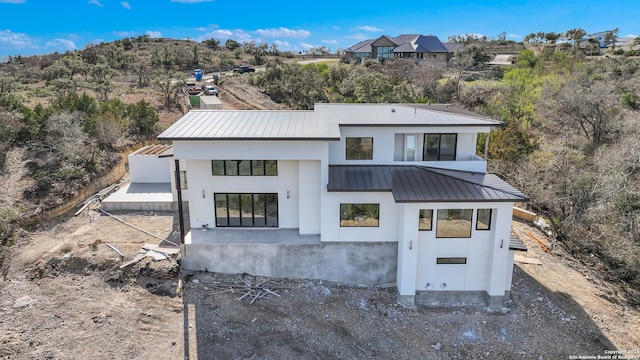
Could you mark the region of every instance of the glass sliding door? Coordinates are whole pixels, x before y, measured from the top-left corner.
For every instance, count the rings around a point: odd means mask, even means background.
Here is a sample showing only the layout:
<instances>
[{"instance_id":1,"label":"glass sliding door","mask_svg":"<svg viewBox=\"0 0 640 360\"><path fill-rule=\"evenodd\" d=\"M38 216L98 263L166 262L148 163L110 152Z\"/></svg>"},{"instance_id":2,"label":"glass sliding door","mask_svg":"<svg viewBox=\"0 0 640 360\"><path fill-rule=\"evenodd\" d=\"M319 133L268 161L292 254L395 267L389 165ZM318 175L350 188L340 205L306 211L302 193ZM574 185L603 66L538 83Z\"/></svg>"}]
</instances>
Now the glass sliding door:
<instances>
[{"instance_id":1,"label":"glass sliding door","mask_svg":"<svg viewBox=\"0 0 640 360\"><path fill-rule=\"evenodd\" d=\"M233 194L221 193L214 194L216 225L218 227L278 227L278 205L277 201L278 195L274 193L260 194L240 193Z\"/></svg>"}]
</instances>

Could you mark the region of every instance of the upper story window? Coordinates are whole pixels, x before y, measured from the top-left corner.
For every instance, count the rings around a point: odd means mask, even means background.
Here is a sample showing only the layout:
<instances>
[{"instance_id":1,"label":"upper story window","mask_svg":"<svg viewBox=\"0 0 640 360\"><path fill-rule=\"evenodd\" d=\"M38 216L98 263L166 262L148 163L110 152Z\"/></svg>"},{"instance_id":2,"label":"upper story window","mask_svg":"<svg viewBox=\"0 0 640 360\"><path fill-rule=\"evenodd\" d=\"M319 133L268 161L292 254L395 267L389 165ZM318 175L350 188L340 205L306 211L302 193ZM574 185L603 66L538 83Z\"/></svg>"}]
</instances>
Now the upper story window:
<instances>
[{"instance_id":1,"label":"upper story window","mask_svg":"<svg viewBox=\"0 0 640 360\"><path fill-rule=\"evenodd\" d=\"M346 137L346 160L373 160L373 137Z\"/></svg>"},{"instance_id":2,"label":"upper story window","mask_svg":"<svg viewBox=\"0 0 640 360\"><path fill-rule=\"evenodd\" d=\"M456 160L457 134L424 134L423 161L452 161Z\"/></svg>"},{"instance_id":3,"label":"upper story window","mask_svg":"<svg viewBox=\"0 0 640 360\"><path fill-rule=\"evenodd\" d=\"M212 175L250 176L277 176L277 160L212 160Z\"/></svg>"}]
</instances>

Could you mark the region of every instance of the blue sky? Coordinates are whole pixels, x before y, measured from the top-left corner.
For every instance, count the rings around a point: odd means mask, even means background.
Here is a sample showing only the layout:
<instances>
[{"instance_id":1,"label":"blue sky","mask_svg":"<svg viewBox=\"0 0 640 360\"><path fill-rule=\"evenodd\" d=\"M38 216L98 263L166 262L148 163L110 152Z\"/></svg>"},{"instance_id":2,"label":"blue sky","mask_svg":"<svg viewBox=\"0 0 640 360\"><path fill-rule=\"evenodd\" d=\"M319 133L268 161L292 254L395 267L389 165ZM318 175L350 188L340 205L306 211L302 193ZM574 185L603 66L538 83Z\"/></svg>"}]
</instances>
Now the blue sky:
<instances>
[{"instance_id":1,"label":"blue sky","mask_svg":"<svg viewBox=\"0 0 640 360\"><path fill-rule=\"evenodd\" d=\"M562 32L579 27L590 33L609 30L618 27L620 37L640 35L640 4L638 0L588 1L562 0L512 1L497 0L487 1L393 1L327 0L314 2L283 0L279 1L197 0L0 0L0 59L8 55L30 55L81 49L91 43L108 42L126 37L144 35L201 41L212 38L219 39L223 45L226 40L266 42L277 45L279 49L299 52L314 47L325 46L333 51L346 48L362 40L376 38L382 35L394 36L411 33L437 36L444 42L450 36L462 34L476 34L494 38L504 31L509 39L518 41L531 32Z\"/></svg>"}]
</instances>

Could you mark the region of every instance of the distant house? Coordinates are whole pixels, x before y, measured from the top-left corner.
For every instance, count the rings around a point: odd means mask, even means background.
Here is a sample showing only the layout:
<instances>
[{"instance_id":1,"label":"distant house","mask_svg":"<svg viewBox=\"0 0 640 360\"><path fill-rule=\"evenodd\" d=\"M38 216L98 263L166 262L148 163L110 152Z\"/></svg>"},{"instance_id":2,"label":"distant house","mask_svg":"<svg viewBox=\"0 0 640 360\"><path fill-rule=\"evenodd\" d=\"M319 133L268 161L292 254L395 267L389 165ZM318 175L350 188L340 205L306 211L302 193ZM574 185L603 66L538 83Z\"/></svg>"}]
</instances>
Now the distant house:
<instances>
[{"instance_id":1,"label":"distant house","mask_svg":"<svg viewBox=\"0 0 640 360\"><path fill-rule=\"evenodd\" d=\"M362 41L350 47L345 50L345 55L348 60L368 58L376 59L401 58L415 59L419 62L430 62L446 64L453 54L436 36L415 34L409 34L395 37L391 37L384 35L376 39Z\"/></svg>"},{"instance_id":2,"label":"distant house","mask_svg":"<svg viewBox=\"0 0 640 360\"><path fill-rule=\"evenodd\" d=\"M442 302L479 302L501 308L510 291L515 251L525 249L511 234L512 209L515 202L528 201L526 196L493 174L486 173L486 159L476 154L478 136L502 124L497 121L445 105L377 104L316 104L313 111L242 111L192 110L158 136L159 140L172 142L173 169L179 176L171 176L174 189L178 189L180 218L187 219L190 230L183 231L182 265L185 269L296 278L312 278L356 284L396 284L400 301L408 304ZM378 54L391 54L388 49ZM179 183L188 178L188 185Z\"/></svg>"}]
</instances>

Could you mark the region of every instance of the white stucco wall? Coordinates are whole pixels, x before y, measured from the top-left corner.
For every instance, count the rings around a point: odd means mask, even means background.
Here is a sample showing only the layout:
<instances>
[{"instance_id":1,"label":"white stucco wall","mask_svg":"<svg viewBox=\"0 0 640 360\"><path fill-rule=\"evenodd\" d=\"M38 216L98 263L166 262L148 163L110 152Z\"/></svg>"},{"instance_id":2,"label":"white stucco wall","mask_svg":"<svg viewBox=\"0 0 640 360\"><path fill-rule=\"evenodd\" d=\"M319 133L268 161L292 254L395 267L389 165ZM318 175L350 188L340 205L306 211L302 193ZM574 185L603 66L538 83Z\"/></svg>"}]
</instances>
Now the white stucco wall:
<instances>
[{"instance_id":1,"label":"white stucco wall","mask_svg":"<svg viewBox=\"0 0 640 360\"><path fill-rule=\"evenodd\" d=\"M133 183L171 183L171 176L170 161L173 160L169 157L159 157L156 155L139 155L131 154L128 156L130 180Z\"/></svg>"},{"instance_id":2,"label":"white stucco wall","mask_svg":"<svg viewBox=\"0 0 640 360\"><path fill-rule=\"evenodd\" d=\"M326 184L328 176L328 142L312 141L182 141L175 141L174 146L174 158L181 159L181 170L187 170L188 185L185 200L189 201L190 222L191 228L199 228L205 225L215 228L214 193L278 193L279 228L300 228L300 234L320 234L320 194L321 184ZM211 170L211 160L232 160L278 160L278 176L213 176Z\"/></svg>"},{"instance_id":3,"label":"white stucco wall","mask_svg":"<svg viewBox=\"0 0 640 360\"><path fill-rule=\"evenodd\" d=\"M321 215L322 220L321 235L321 241L397 241L398 217L397 213L398 207L393 198L391 192L323 192ZM340 204L379 204L379 227L340 227Z\"/></svg>"},{"instance_id":4,"label":"white stucco wall","mask_svg":"<svg viewBox=\"0 0 640 360\"><path fill-rule=\"evenodd\" d=\"M400 230L403 236L399 238L399 253L398 286L401 295L411 295L418 291L485 291L490 295L502 296L510 287L512 257L509 252L508 248L511 225L511 203L495 203L461 203L405 204L401 214L404 227ZM454 209L473 209L472 228L471 238L436 238L437 209ZM492 215L491 230L481 231L475 229L477 209L493 209ZM418 231L419 209L434 209L433 227L432 231ZM467 257L467 264L436 264L437 257Z\"/></svg>"},{"instance_id":5,"label":"white stucco wall","mask_svg":"<svg viewBox=\"0 0 640 360\"><path fill-rule=\"evenodd\" d=\"M416 164L462 170L484 172L486 168L486 161L475 155L477 134L484 131L479 127L362 127L340 126L341 140L337 142L333 141L329 143L329 163L334 164L341 164L356 165L360 164L373 165L399 165ZM394 160L394 150L396 146L396 134L418 134L417 152L420 159L422 157L424 133L458 133L456 155L457 161L425 161L407 162ZM373 160L346 160L346 137L373 137Z\"/></svg>"}]
</instances>

